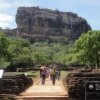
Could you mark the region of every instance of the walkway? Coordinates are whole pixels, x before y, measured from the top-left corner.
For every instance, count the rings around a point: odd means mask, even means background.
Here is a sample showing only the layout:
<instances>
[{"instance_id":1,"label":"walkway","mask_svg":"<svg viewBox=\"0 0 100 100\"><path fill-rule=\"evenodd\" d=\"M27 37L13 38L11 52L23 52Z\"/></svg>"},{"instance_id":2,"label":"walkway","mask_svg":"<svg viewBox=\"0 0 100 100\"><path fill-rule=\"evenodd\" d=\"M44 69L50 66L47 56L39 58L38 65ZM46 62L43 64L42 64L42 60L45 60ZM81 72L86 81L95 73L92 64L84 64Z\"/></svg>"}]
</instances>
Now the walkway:
<instances>
[{"instance_id":1,"label":"walkway","mask_svg":"<svg viewBox=\"0 0 100 100\"><path fill-rule=\"evenodd\" d=\"M35 99L38 100L47 100L48 97L48 100L49 100L50 97L50 100L64 100L64 99L65 98L67 97L68 98L66 90L65 89L61 80L60 81L56 81L56 84L54 85L52 85L52 83L50 79L46 79L46 81L45 85L41 85L41 84L40 80L39 80L32 85L32 86L27 89L22 93L21 93L19 97L21 98L25 98L26 96L27 99L18 99L19 100L28 100L30 97L31 99L34 98L43 98L41 99ZM54 99L55 97L57 99ZM51 99L52 97L53 99ZM65 100L68 100L66 99Z\"/></svg>"},{"instance_id":2,"label":"walkway","mask_svg":"<svg viewBox=\"0 0 100 100\"><path fill-rule=\"evenodd\" d=\"M27 89L27 90L20 94L21 95L26 95L24 96L28 95L41 96L47 95L45 96L49 95L48 96L50 95L51 96L56 96L54 95L58 96L63 95L67 95L67 93L63 85L62 81L56 81L56 84L54 85L52 85L52 83L50 79L46 79L45 85L41 85L41 83L39 79L38 82L37 82Z\"/></svg>"}]
</instances>

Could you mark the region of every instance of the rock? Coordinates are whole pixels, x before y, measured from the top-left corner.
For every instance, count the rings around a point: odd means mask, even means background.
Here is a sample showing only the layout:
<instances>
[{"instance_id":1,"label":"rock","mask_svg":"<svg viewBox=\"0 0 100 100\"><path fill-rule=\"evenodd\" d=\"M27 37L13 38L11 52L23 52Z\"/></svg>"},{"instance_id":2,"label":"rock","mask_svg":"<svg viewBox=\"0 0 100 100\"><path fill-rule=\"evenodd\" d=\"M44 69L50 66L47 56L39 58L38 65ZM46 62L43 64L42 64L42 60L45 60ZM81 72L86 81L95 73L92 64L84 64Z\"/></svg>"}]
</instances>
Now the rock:
<instances>
[{"instance_id":1,"label":"rock","mask_svg":"<svg viewBox=\"0 0 100 100\"><path fill-rule=\"evenodd\" d=\"M15 37L17 33L17 28L11 29L10 28L2 29L1 27L0 31L4 32L6 35L6 36L11 37Z\"/></svg>"},{"instance_id":2,"label":"rock","mask_svg":"<svg viewBox=\"0 0 100 100\"><path fill-rule=\"evenodd\" d=\"M90 30L91 30L91 28L89 24L88 24L86 20L80 17L78 17L78 15L71 12L63 12L56 10L45 9L41 9L38 7L19 7L17 11L16 17L17 29L17 35L18 35L25 38L29 38L33 40L43 40L41 41L49 40L53 41L64 40L74 40L78 38L81 34Z\"/></svg>"},{"instance_id":3,"label":"rock","mask_svg":"<svg viewBox=\"0 0 100 100\"><path fill-rule=\"evenodd\" d=\"M2 30L7 36L11 37L15 37L17 32L17 28L13 29L2 29Z\"/></svg>"}]
</instances>

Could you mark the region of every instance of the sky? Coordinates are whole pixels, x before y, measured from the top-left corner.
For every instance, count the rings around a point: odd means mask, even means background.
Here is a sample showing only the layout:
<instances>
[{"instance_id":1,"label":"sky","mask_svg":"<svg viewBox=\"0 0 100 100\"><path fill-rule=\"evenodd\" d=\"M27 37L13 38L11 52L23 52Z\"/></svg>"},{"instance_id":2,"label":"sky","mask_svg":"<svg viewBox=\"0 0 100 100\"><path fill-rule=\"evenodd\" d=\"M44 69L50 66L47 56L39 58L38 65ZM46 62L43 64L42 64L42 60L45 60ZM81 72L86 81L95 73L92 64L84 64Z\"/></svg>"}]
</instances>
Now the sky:
<instances>
[{"instance_id":1,"label":"sky","mask_svg":"<svg viewBox=\"0 0 100 100\"><path fill-rule=\"evenodd\" d=\"M10 28L12 29L17 27L16 24L15 18L17 11L18 7L22 6L26 7L39 6L41 8L46 8L54 10L57 9L60 11L68 12L72 12L78 14L78 16L80 16L86 19L88 23L94 31L95 30L100 30L100 0L0 0L0 27L5 28Z\"/></svg>"}]
</instances>

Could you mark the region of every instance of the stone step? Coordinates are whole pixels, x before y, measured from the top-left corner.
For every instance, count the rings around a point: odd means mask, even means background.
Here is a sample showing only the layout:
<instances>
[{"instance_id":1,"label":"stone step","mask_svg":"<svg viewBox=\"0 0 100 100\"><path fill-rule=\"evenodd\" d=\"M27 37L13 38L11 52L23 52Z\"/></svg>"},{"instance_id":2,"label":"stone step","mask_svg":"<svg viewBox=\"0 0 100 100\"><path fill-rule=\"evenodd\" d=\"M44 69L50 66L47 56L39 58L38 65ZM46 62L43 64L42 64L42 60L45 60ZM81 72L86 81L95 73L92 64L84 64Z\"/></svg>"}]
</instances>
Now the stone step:
<instances>
[{"instance_id":1,"label":"stone step","mask_svg":"<svg viewBox=\"0 0 100 100\"><path fill-rule=\"evenodd\" d=\"M67 96L19 96L15 97L15 100L69 100L69 97Z\"/></svg>"}]
</instances>

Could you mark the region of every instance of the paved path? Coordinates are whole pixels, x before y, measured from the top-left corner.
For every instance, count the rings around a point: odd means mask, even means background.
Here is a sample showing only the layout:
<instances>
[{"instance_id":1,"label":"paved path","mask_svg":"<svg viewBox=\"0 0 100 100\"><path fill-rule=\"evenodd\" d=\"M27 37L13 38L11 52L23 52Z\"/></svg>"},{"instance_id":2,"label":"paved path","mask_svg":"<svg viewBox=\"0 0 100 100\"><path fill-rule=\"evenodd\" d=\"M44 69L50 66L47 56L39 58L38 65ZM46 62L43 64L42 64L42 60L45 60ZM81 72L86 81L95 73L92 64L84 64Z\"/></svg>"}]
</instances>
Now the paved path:
<instances>
[{"instance_id":1,"label":"paved path","mask_svg":"<svg viewBox=\"0 0 100 100\"><path fill-rule=\"evenodd\" d=\"M67 95L67 93L65 89L61 80L60 81L56 81L56 84L54 85L52 85L52 81L48 78L49 79L46 79L45 85L41 85L41 83L39 79L36 83L35 85L35 83L30 87L27 89L22 93L19 95L26 96L31 96L29 95L36 96L62 96Z\"/></svg>"}]
</instances>

